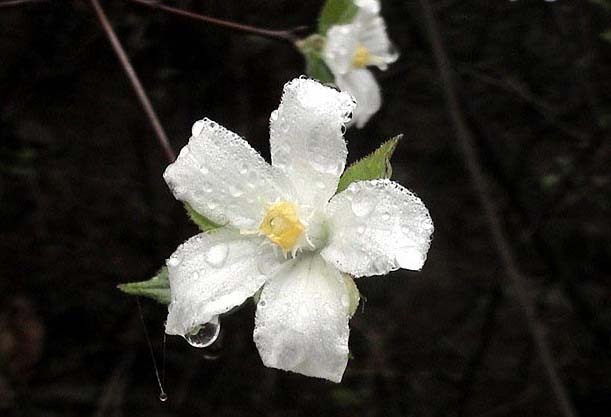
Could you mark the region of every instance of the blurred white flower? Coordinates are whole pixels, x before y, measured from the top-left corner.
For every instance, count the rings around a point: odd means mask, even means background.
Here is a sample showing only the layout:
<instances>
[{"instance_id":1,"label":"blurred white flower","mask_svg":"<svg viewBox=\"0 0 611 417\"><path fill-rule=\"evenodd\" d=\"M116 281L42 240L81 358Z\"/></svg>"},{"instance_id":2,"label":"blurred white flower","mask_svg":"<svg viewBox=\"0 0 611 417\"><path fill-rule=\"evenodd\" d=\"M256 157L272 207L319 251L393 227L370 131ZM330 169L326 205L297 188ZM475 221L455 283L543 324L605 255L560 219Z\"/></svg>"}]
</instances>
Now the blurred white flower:
<instances>
[{"instance_id":1,"label":"blurred white flower","mask_svg":"<svg viewBox=\"0 0 611 417\"><path fill-rule=\"evenodd\" d=\"M341 381L348 359L348 322L360 300L352 277L379 275L400 268L419 270L425 261L433 226L427 209L414 194L390 180L356 181L340 194L334 195L346 162L347 150L342 132L356 103L349 95L324 86L315 81L299 78L286 84L280 106L270 116L270 137L272 161L271 166L240 137L207 119L195 123L190 141L181 151L176 161L165 170L164 177L176 198L188 203L198 212L224 227L211 232L200 234L183 243L167 261L172 298L165 333L184 336L242 303L262 288L256 311L254 340L265 365L337 382Z\"/></svg>"},{"instance_id":2,"label":"blurred white flower","mask_svg":"<svg viewBox=\"0 0 611 417\"><path fill-rule=\"evenodd\" d=\"M387 65L396 61L399 55L393 46L387 35L385 22L379 14L380 10L379 0L355 0L358 11L352 23L332 26L328 31L326 35L327 40L323 50L323 59L334 75L336 84L342 91L346 91L355 97L358 104L355 110L353 119L359 129L363 127L373 114L377 112L381 105L381 95L379 86L372 73L367 68L375 65L382 70L387 70Z\"/></svg>"}]
</instances>

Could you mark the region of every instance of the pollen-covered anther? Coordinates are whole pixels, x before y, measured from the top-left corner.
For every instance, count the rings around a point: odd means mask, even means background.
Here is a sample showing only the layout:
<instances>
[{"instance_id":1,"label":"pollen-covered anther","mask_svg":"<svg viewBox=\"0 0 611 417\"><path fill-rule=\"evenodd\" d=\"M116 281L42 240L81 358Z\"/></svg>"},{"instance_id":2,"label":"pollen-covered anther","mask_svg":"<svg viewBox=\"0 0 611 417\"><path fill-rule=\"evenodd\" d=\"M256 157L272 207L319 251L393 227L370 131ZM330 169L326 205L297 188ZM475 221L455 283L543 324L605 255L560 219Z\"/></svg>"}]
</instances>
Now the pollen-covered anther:
<instances>
[{"instance_id":1,"label":"pollen-covered anther","mask_svg":"<svg viewBox=\"0 0 611 417\"><path fill-rule=\"evenodd\" d=\"M286 201L280 201L272 204L268 207L262 222L259 227L259 231L280 247L285 251L290 251L298 241L304 231L304 227L297 214L297 209L294 203Z\"/></svg>"},{"instance_id":2,"label":"pollen-covered anther","mask_svg":"<svg viewBox=\"0 0 611 417\"><path fill-rule=\"evenodd\" d=\"M353 56L352 61L353 66L357 68L364 68L372 63L372 56L368 48L361 44L359 44L356 49Z\"/></svg>"}]
</instances>

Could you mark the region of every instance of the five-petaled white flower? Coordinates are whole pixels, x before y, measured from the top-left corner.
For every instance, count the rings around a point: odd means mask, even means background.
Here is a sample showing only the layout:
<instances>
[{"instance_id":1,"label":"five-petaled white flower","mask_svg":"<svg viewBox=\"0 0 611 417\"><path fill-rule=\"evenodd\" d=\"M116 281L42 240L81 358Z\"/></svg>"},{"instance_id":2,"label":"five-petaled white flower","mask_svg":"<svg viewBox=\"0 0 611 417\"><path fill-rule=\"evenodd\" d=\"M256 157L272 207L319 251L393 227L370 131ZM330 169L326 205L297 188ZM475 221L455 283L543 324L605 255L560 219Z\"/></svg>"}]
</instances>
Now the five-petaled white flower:
<instances>
[{"instance_id":1,"label":"five-petaled white flower","mask_svg":"<svg viewBox=\"0 0 611 417\"><path fill-rule=\"evenodd\" d=\"M381 97L380 88L372 73L366 67L375 66L382 70L386 70L388 65L396 61L399 56L388 37L384 20L379 14L380 10L379 0L354 0L358 10L354 20L349 24L331 26L326 35L326 41L323 51L324 61L331 70L335 78L335 82L340 89L350 93L358 102L354 115L354 121L359 129L363 127L373 114L377 112L381 106Z\"/></svg>"},{"instance_id":2,"label":"five-petaled white flower","mask_svg":"<svg viewBox=\"0 0 611 417\"><path fill-rule=\"evenodd\" d=\"M433 228L430 216L420 199L397 183L385 179L352 183L346 190L334 195L346 162L347 150L343 132L356 102L348 95L308 79L299 78L285 84L281 105L270 116L271 166L240 137L206 118L194 124L191 138L174 163L165 170L164 177L176 198L188 203L198 212L224 227L189 239L167 260L171 290L171 300L165 333L185 336L194 329L239 305L262 288L256 311L254 339L264 365L339 382L347 365L348 351L349 319L358 303L358 294L352 277L379 275L400 268L419 270L425 261Z\"/></svg>"}]
</instances>

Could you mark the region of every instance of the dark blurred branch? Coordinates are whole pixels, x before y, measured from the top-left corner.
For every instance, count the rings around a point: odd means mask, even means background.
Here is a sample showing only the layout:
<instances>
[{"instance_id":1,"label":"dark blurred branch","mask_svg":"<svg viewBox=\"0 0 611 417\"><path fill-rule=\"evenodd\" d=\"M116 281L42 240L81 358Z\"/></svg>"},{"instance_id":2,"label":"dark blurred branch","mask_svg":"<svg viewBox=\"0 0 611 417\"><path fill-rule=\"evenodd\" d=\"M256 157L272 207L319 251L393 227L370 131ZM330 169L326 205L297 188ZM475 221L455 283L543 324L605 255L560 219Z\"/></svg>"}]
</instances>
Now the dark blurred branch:
<instances>
[{"instance_id":1,"label":"dark blurred branch","mask_svg":"<svg viewBox=\"0 0 611 417\"><path fill-rule=\"evenodd\" d=\"M484 362L487 353L491 344L492 338L494 334L496 326L496 314L498 309L501 304L503 292L499 285L494 287L487 303L485 317L482 325L480 342L477 347L473 355L468 361L461 383L461 397L457 408L459 417L465 416L469 398L473 392L473 388L477 375L479 369Z\"/></svg>"},{"instance_id":2,"label":"dark blurred branch","mask_svg":"<svg viewBox=\"0 0 611 417\"><path fill-rule=\"evenodd\" d=\"M497 209L493 200L476 151L475 141L471 132L468 128L460 106L453 80L453 74L429 0L419 0L427 33L429 37L444 89L446 104L456 131L459 146L464 156L467 168L481 204L495 245L502 261L508 278L515 296L522 310L542 365L544 369L557 402L558 408L564 417L575 417L576 413L566 390L558 374L552 357L551 350L544 335L544 331L538 321L533 307L530 301L520 272L511 248L506 237L497 213Z\"/></svg>"},{"instance_id":3,"label":"dark blurred branch","mask_svg":"<svg viewBox=\"0 0 611 417\"><path fill-rule=\"evenodd\" d=\"M304 28L300 27L293 30L273 30L260 28L199 14L169 6L164 5L157 1L143 0L127 0L127 1L167 12L173 14L208 23L236 31L291 43L294 44L299 38L296 33Z\"/></svg>"},{"instance_id":4,"label":"dark blurred branch","mask_svg":"<svg viewBox=\"0 0 611 417\"><path fill-rule=\"evenodd\" d=\"M103 29L125 73L128 78L153 129L168 161L173 162L176 157L175 153L152 105L140 81L106 15L98 0L89 0Z\"/></svg>"},{"instance_id":5,"label":"dark blurred branch","mask_svg":"<svg viewBox=\"0 0 611 417\"><path fill-rule=\"evenodd\" d=\"M0 8L7 7L18 6L30 4L39 3L48 1L50 0L8 0L0 2Z\"/></svg>"}]
</instances>

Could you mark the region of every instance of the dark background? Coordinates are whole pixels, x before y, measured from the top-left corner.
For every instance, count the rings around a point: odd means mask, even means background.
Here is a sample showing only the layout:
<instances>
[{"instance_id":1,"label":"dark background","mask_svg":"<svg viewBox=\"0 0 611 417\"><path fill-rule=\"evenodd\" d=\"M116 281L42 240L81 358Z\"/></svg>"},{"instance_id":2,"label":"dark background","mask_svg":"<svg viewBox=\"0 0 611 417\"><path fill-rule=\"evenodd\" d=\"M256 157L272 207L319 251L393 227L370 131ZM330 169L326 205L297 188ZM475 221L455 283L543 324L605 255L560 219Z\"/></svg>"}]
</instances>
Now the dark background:
<instances>
[{"instance_id":1,"label":"dark background","mask_svg":"<svg viewBox=\"0 0 611 417\"><path fill-rule=\"evenodd\" d=\"M361 157L398 132L406 134L394 157L394 178L418 194L430 210L436 229L427 264L420 273L400 271L381 277L357 280L365 300L351 323L351 359L341 385L263 367L252 339L254 307L250 304L224 319L222 340L206 352L189 347L181 338L167 337L165 383L169 399L162 404L135 299L117 291L116 284L150 278L179 243L197 232L161 179L166 162L145 116L87 1L49 1L0 9L0 415L11 416L559 416L558 409L490 232L445 106L444 93L418 1L383 1L383 13L402 58L385 73L377 73L385 97L382 109L363 130L347 131L351 161ZM581 417L608 416L611 405L611 282L611 195L609 127L611 123L610 45L598 35L611 27L611 15L596 3L577 0L437 0L432 2L445 46L454 66L461 108L474 135L478 156L492 188L492 197L554 355L556 366ZM102 2L177 151L187 142L193 121L206 116L238 132L268 159L268 116L278 104L283 83L303 73L303 59L289 44L238 33L118 0ZM260 0L167 1L166 4L261 27L283 29L314 24L322 1ZM144 318L162 371L162 327L167 307L142 299Z\"/></svg>"}]
</instances>

